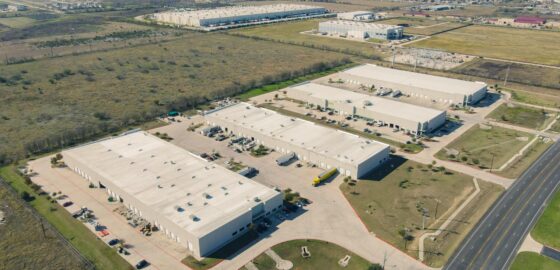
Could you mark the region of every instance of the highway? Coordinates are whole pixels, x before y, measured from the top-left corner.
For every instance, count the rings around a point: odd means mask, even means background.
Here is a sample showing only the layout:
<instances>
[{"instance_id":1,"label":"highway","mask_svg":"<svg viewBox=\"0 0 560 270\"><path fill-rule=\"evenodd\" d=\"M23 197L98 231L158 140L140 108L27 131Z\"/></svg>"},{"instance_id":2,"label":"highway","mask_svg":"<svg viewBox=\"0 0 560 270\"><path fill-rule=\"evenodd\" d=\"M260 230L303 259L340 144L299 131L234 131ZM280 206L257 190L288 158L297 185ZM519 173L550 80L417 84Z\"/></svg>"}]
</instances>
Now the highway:
<instances>
[{"instance_id":1,"label":"highway","mask_svg":"<svg viewBox=\"0 0 560 270\"><path fill-rule=\"evenodd\" d=\"M536 161L523 174L494 204L462 242L443 269L447 270L480 269L493 270L508 269L515 258L518 250L528 232L532 229L560 183L560 142L556 142Z\"/></svg>"}]
</instances>

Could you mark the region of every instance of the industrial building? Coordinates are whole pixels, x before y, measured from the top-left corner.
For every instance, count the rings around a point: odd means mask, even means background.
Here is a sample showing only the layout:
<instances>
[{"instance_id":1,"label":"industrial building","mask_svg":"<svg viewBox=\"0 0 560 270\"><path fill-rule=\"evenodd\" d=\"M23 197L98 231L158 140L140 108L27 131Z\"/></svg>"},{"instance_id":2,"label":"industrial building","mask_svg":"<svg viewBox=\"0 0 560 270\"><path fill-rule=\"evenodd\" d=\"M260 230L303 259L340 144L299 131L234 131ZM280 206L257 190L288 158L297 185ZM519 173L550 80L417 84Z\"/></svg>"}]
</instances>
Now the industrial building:
<instances>
[{"instance_id":1,"label":"industrial building","mask_svg":"<svg viewBox=\"0 0 560 270\"><path fill-rule=\"evenodd\" d=\"M482 82L474 82L406 71L382 67L371 64L367 64L348 69L336 75L345 82L364 86L369 88L374 87L377 89L388 89L394 91L398 90L402 93L409 96L421 99L427 99L436 102L465 106L475 104L486 96L487 90L487 85Z\"/></svg>"},{"instance_id":2,"label":"industrial building","mask_svg":"<svg viewBox=\"0 0 560 270\"><path fill-rule=\"evenodd\" d=\"M251 6L243 6L223 7L214 9L210 9L187 11L179 11L155 13L151 16L155 21L167 24L195 27L212 27L233 26L243 24L251 24L266 23L281 20L286 20L303 18L308 17L321 16L329 12L322 7L304 5L290 4L273 4L275 5Z\"/></svg>"},{"instance_id":3,"label":"industrial building","mask_svg":"<svg viewBox=\"0 0 560 270\"><path fill-rule=\"evenodd\" d=\"M195 258L206 256L248 231L251 224L257 219L268 215L282 206L282 195L278 192L199 157L181 148L142 131L139 131L95 142L67 150L62 152L66 165L92 184L106 189L107 193L138 215L157 227L171 239L186 247Z\"/></svg>"},{"instance_id":4,"label":"industrial building","mask_svg":"<svg viewBox=\"0 0 560 270\"><path fill-rule=\"evenodd\" d=\"M367 139L340 130L324 127L305 120L289 117L268 109L255 107L247 103L237 103L206 113L205 118L208 124L215 126L220 126L224 131L248 138L259 144L266 146L284 154L294 152L300 160L314 164L323 169L337 168L340 174L357 179L368 173L389 159L390 148L388 145Z\"/></svg>"},{"instance_id":5,"label":"industrial building","mask_svg":"<svg viewBox=\"0 0 560 270\"><path fill-rule=\"evenodd\" d=\"M374 12L370 11L353 11L349 12L338 13L336 17L340 20L357 21L367 22L372 21L378 18Z\"/></svg>"},{"instance_id":6,"label":"industrial building","mask_svg":"<svg viewBox=\"0 0 560 270\"><path fill-rule=\"evenodd\" d=\"M288 97L305 102L313 105L332 110L344 115L358 116L374 122L381 126L387 126L399 130L407 132L413 135L419 135L431 132L444 124L446 120L446 112L433 109L396 101L389 99L355 92L338 88L312 83L305 83L284 90Z\"/></svg>"},{"instance_id":7,"label":"industrial building","mask_svg":"<svg viewBox=\"0 0 560 270\"><path fill-rule=\"evenodd\" d=\"M367 39L372 38L386 40L402 39L404 28L401 26L389 25L381 24L339 20L332 20L332 21L319 22L319 32L323 34L344 37L360 39Z\"/></svg>"}]
</instances>

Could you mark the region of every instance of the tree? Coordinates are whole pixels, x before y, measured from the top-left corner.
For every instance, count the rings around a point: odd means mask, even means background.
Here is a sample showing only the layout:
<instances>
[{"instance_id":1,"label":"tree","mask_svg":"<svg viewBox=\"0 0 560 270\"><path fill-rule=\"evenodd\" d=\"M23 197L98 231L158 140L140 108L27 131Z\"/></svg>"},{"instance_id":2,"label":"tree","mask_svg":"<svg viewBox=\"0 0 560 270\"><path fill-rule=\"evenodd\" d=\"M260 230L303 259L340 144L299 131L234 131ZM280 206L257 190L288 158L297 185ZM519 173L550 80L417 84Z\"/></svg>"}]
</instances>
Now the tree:
<instances>
[{"instance_id":1,"label":"tree","mask_svg":"<svg viewBox=\"0 0 560 270\"><path fill-rule=\"evenodd\" d=\"M26 191L22 191L20 195L23 200L27 202L32 201L33 199L33 197Z\"/></svg>"}]
</instances>

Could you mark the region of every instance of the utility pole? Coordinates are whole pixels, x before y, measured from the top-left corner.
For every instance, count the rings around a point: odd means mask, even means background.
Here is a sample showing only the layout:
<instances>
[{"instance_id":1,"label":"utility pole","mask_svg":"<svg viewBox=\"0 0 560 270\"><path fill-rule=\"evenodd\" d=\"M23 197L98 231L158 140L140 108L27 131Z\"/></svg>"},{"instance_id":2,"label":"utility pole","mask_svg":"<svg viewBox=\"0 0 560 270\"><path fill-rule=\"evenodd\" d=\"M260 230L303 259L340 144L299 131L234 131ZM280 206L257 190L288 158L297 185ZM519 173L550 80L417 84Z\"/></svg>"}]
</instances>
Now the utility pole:
<instances>
[{"instance_id":1,"label":"utility pole","mask_svg":"<svg viewBox=\"0 0 560 270\"><path fill-rule=\"evenodd\" d=\"M437 220L437 215L439 203L442 202L438 199L434 199L436 200L436 204L434 218L435 219Z\"/></svg>"},{"instance_id":2,"label":"utility pole","mask_svg":"<svg viewBox=\"0 0 560 270\"><path fill-rule=\"evenodd\" d=\"M504 81L504 88L507 84L508 76L509 76L510 68L511 64L509 64L507 69Z\"/></svg>"},{"instance_id":3,"label":"utility pole","mask_svg":"<svg viewBox=\"0 0 560 270\"><path fill-rule=\"evenodd\" d=\"M418 49L416 49L415 61L414 68L414 73L416 70L418 59Z\"/></svg>"},{"instance_id":4,"label":"utility pole","mask_svg":"<svg viewBox=\"0 0 560 270\"><path fill-rule=\"evenodd\" d=\"M495 155L494 153L490 153L492 154L491 165L489 171L490 172L492 172L494 159Z\"/></svg>"},{"instance_id":5,"label":"utility pole","mask_svg":"<svg viewBox=\"0 0 560 270\"><path fill-rule=\"evenodd\" d=\"M386 269L385 268L385 266L387 258L387 253L385 249L384 253L384 257L382 266L382 270Z\"/></svg>"}]
</instances>

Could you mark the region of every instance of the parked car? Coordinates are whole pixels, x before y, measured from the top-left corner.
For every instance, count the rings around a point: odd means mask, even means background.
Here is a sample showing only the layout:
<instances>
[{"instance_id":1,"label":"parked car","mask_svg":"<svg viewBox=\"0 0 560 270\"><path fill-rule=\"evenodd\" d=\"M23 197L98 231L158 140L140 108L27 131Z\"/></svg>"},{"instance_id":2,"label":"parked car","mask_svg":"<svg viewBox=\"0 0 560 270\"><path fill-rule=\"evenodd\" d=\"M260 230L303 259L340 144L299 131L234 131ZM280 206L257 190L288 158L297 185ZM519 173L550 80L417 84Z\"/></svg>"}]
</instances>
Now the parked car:
<instances>
[{"instance_id":1,"label":"parked car","mask_svg":"<svg viewBox=\"0 0 560 270\"><path fill-rule=\"evenodd\" d=\"M136 269L142 269L148 266L149 264L146 260L142 260L136 264Z\"/></svg>"},{"instance_id":2,"label":"parked car","mask_svg":"<svg viewBox=\"0 0 560 270\"><path fill-rule=\"evenodd\" d=\"M113 239L108 242L108 243L110 246L114 246L118 244L120 241L117 239Z\"/></svg>"},{"instance_id":3,"label":"parked car","mask_svg":"<svg viewBox=\"0 0 560 270\"><path fill-rule=\"evenodd\" d=\"M74 202L68 201L62 204L63 207L68 207L74 204L72 203Z\"/></svg>"}]
</instances>

